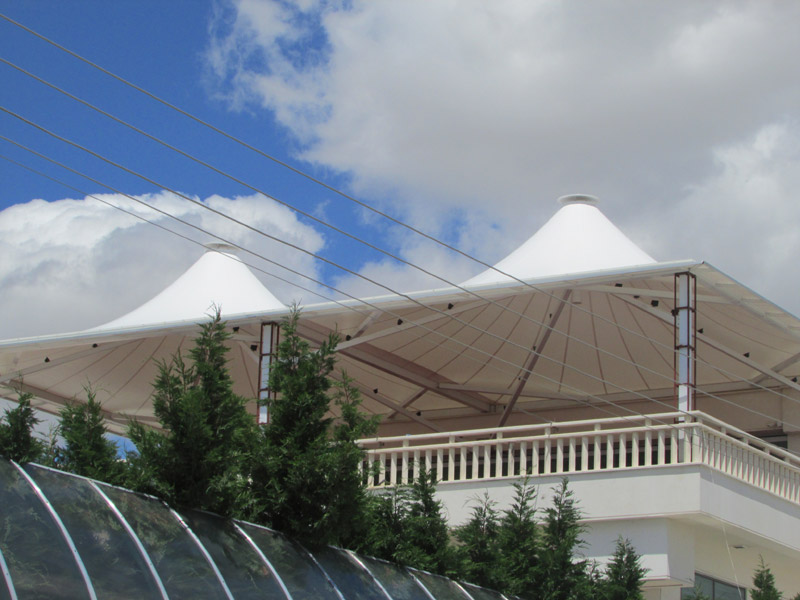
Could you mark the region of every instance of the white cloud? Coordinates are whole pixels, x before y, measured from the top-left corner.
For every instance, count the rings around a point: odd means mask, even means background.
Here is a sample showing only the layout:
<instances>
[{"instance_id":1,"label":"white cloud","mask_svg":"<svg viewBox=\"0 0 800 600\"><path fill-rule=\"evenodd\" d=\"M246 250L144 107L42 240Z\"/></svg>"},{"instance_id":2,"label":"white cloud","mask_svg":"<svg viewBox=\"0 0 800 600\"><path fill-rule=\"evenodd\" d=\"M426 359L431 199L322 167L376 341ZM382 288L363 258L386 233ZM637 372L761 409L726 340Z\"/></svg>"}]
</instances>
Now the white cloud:
<instances>
[{"instance_id":1,"label":"white cloud","mask_svg":"<svg viewBox=\"0 0 800 600\"><path fill-rule=\"evenodd\" d=\"M791 148L797 129L783 124L799 119L800 83L794 57L800 54L800 37L796 33L800 4L771 2L690 3L656 2L553 3L524 0L429 2L425 0L279 3L250 0L231 3L216 22L209 50L221 92L242 106L267 107L300 144L299 158L350 174L355 192L392 205L392 211L428 231L445 232L486 261L498 260L527 237L556 210L555 197L580 191L600 195L604 212L652 255L662 260L692 257L707 259L761 291L779 293L785 279L742 251L741 239L748 235L751 255L772 256L783 265L796 240L785 219L796 216L788 200L798 158ZM395 247L410 257L418 242L395 240ZM764 202L780 193L788 194L779 202L767 212ZM387 272L396 278L398 267L386 263ZM374 274L383 261L366 267Z\"/></svg>"},{"instance_id":2,"label":"white cloud","mask_svg":"<svg viewBox=\"0 0 800 600\"><path fill-rule=\"evenodd\" d=\"M0 314L15 316L0 320L0 339L77 330L102 324L126 313L152 297L174 280L202 254L203 248L90 198L46 202L35 200L0 211L0 251L5 259L0 262ZM232 242L301 272L314 276L318 268L311 257L264 238L167 192L138 198ZM203 203L261 230L314 252L323 248L324 239L314 229L299 222L292 212L270 200L255 195L235 198L209 197ZM127 198L107 194L97 196L203 243L217 240L169 219ZM297 300L316 303L318 297L255 270L256 274L278 298L287 303ZM243 252L241 257L247 263L295 282L299 278ZM316 287L307 281L300 281L306 287Z\"/></svg>"},{"instance_id":3,"label":"white cloud","mask_svg":"<svg viewBox=\"0 0 800 600\"><path fill-rule=\"evenodd\" d=\"M668 208L663 217L670 226L653 225L652 236L659 246L660 254L680 248L685 250L682 257L704 259L795 314L800 314L800 299L797 295L799 270L797 260L800 255L800 202L796 199L800 185L800 125L783 123L766 126L748 139L715 149L715 172L691 187L681 201Z\"/></svg>"}]
</instances>

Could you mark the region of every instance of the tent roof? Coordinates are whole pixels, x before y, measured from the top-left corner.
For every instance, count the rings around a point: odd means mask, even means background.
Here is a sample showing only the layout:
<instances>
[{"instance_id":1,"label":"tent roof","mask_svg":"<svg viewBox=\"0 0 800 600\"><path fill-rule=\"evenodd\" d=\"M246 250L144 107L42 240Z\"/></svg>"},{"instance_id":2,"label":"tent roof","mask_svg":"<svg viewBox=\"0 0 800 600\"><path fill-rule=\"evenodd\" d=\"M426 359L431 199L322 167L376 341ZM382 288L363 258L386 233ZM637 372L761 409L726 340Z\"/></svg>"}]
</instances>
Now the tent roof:
<instances>
[{"instance_id":1,"label":"tent roof","mask_svg":"<svg viewBox=\"0 0 800 600\"><path fill-rule=\"evenodd\" d=\"M570 195L559 198L560 210L528 240L493 267L464 282L467 286L514 281L509 275L523 280L572 273L587 272L639 265L652 264L657 262L624 235L597 207L597 198L586 195Z\"/></svg>"},{"instance_id":2,"label":"tent roof","mask_svg":"<svg viewBox=\"0 0 800 600\"><path fill-rule=\"evenodd\" d=\"M304 307L298 332L315 345L334 332L339 332L338 366L355 379L364 399L364 409L383 416L382 434L495 426L508 405L515 406L508 425L544 420L564 420L564 410L578 418L594 418L624 405L637 412L662 412L674 397L674 275L690 271L697 279L697 380L700 400L718 393L750 392L766 385L800 390L792 378L800 375L800 321L706 263L694 261L657 263L629 248L619 256L637 261L568 274L546 273L520 281L479 281L464 288L447 288L345 302L329 302ZM261 324L279 321L290 313L258 284L249 298L208 295L190 308L168 312L193 286L216 282L231 289L224 278L228 271L247 268L234 258L216 253L206 255L181 278L147 305L121 319L90 331L0 342L0 385L33 392L38 407L55 413L66 401L84 397L83 387L91 382L114 431L122 431L129 417L152 423L151 385L157 373L157 361L188 350L212 301L223 305L232 334L229 365L237 393L255 399L258 395ZM555 216L574 214L599 222L594 205L572 201ZM555 217L540 231L564 226ZM533 239L537 245L548 236L538 234Z\"/></svg>"},{"instance_id":3,"label":"tent roof","mask_svg":"<svg viewBox=\"0 0 800 600\"><path fill-rule=\"evenodd\" d=\"M215 243L207 245L207 251L180 277L152 299L125 315L94 329L110 330L144 328L160 324L185 322L196 323L218 308L226 319L237 314L261 312L285 307L254 275L250 270L236 255L234 247L226 244Z\"/></svg>"}]
</instances>

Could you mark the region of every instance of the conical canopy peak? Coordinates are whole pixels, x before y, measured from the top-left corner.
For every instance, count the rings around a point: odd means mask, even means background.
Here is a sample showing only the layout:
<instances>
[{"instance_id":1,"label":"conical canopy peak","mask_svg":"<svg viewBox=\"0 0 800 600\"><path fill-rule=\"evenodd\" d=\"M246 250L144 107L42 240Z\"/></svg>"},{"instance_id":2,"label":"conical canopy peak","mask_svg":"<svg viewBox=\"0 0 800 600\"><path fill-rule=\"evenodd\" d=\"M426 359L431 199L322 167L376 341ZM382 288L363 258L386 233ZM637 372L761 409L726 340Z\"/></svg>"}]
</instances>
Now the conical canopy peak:
<instances>
[{"instance_id":1,"label":"conical canopy peak","mask_svg":"<svg viewBox=\"0 0 800 600\"><path fill-rule=\"evenodd\" d=\"M496 264L494 269L488 269L463 283L467 286L506 283L511 282L515 278L524 280L650 264L657 262L634 243L599 210L597 197L585 194L561 196L558 201L561 207L535 234L510 254Z\"/></svg>"},{"instance_id":2,"label":"conical canopy peak","mask_svg":"<svg viewBox=\"0 0 800 600\"><path fill-rule=\"evenodd\" d=\"M188 270L160 293L138 308L123 316L97 328L103 330L154 326L159 324L190 321L197 322L204 320L218 307L223 317L240 314L251 314L285 307L255 276L249 268L236 255L238 248L227 244L213 243L206 245L207 250Z\"/></svg>"}]
</instances>

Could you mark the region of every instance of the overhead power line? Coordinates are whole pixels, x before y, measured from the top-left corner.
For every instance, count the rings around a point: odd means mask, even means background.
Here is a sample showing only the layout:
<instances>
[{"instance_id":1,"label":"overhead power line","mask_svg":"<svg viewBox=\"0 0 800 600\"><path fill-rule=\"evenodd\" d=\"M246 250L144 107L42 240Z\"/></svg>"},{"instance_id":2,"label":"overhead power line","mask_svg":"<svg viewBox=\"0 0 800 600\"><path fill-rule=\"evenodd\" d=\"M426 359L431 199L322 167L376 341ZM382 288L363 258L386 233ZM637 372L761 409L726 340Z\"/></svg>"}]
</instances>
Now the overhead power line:
<instances>
[{"instance_id":1,"label":"overhead power line","mask_svg":"<svg viewBox=\"0 0 800 600\"><path fill-rule=\"evenodd\" d=\"M131 83L103 68L26 27L4 16L0 15L9 22L21 27L27 31L112 77L124 83L201 124L261 155L324 187L329 190L358 204L418 234L489 268L493 267L457 249L386 214L376 210L368 205L312 176L257 149L216 127L165 101L144 89ZM1 59L7 64L21 71L43 83L100 112L108 117L126 125L153 140L163 144L175 151L202 164L218 173L231 177L213 166L203 162L182 151L163 142L141 130L132 126L70 94L14 65L8 61ZM355 240L366 244L372 248L398 261L420 270L428 275L439 279L463 291L470 293L476 297L489 302L494 302L459 286L455 285L440 277L422 268L366 242L360 238L335 227L303 211L298 211L302 214ZM674 384L674 380L656 371L647 368L602 349L584 340L570 336L559 331L555 331L578 343L584 344L600 352L606 353L610 356L658 376L669 380ZM647 338L641 333L634 330L627 329L598 314L579 307L574 308L587 312L595 318L607 321L620 329L647 339L652 343L671 350L673 349L655 339ZM494 270L553 298L559 299L547 290L542 290L507 273L494 268ZM297 211L297 209L286 203L238 179L234 178L237 182ZM547 328L551 328L546 323L540 322L520 313L510 310L521 317ZM774 393L774 391L745 379L739 379L749 385L753 385ZM366 279L372 283L397 294L390 288L371 280ZM329 263L335 266L357 276L358 274L334 263ZM718 366L708 365L720 372L724 372ZM738 378L735 374L726 373L730 376ZM614 387L620 388L618 385L608 382ZM505 310L509 309L495 302ZM470 325L459 320L463 325L470 326ZM327 261L323 257L314 257ZM205 205L201 205L205 208L210 208Z\"/></svg>"},{"instance_id":2,"label":"overhead power line","mask_svg":"<svg viewBox=\"0 0 800 600\"><path fill-rule=\"evenodd\" d=\"M556 299L556 295L518 278L470 255L383 212L329 184L253 146L143 88L133 83L24 25L0 13L0 17L62 51L169 108L259 155L274 162L340 196L419 235L532 289ZM157 142L255 191L264 195L313 220L398 261L452 286L490 302L494 302L458 285L453 283L411 262L401 258L336 227L232 176L174 147L40 78L8 61L0 60L54 89ZM572 306L576 310L584 312L625 332L648 339L651 343L671 351L672 348L637 331L629 329L610 319L579 306ZM774 393L774 391L727 371L716 365L706 362L700 357L698 362L705 364L720 373ZM585 344L620 360L627 360L579 339L573 339L578 343ZM548 323L536 322L544 328L552 329ZM519 314L522 319L537 322L528 316ZM644 366L636 364L636 368L648 371ZM662 373L652 372L662 378ZM564 336L564 332L555 332Z\"/></svg>"},{"instance_id":3,"label":"overhead power line","mask_svg":"<svg viewBox=\"0 0 800 600\"><path fill-rule=\"evenodd\" d=\"M265 261L281 266L291 272L327 287L375 310L391 315L397 318L404 318L407 322L443 338L447 342L453 342L465 348L487 356L489 361L481 364L488 365L492 368L502 370L494 361L498 361L513 367L516 373L522 371L532 375L532 371L523 365L518 365L510 361L497 357L490 353L476 348L470 344L463 342L429 327L423 324L419 324L396 313L362 299L355 297L333 287L318 281L302 273L285 267L276 262L250 250L238 245L207 230L175 216L140 199L125 193L61 163L4 136L0 135L0 138L91 181L190 227L235 247ZM586 397L608 405L618 411L623 410L632 415L644 417L645 413L620 405L576 387L548 377L540 373L536 373L537 377L573 391ZM645 394L631 390L611 381L592 375L558 360L550 359L558 365L575 371L580 374L607 384L613 387L632 394L643 400L647 400L674 410L671 404L651 397ZM573 401L586 405L591 408L617 417L621 415L585 400L576 397ZM706 393L724 402L744 409L751 413L770 418L770 416L737 404L729 400ZM261 269L253 266L252 268L278 278L293 285L298 285ZM338 304L353 311L354 307L332 300ZM166 187L165 190L180 197L184 196ZM472 327L482 333L491 333L484 329ZM473 356L468 359L478 361ZM80 190L75 190L81 193L86 194ZM436 344L437 349L442 347ZM417 337L422 340L422 335Z\"/></svg>"}]
</instances>

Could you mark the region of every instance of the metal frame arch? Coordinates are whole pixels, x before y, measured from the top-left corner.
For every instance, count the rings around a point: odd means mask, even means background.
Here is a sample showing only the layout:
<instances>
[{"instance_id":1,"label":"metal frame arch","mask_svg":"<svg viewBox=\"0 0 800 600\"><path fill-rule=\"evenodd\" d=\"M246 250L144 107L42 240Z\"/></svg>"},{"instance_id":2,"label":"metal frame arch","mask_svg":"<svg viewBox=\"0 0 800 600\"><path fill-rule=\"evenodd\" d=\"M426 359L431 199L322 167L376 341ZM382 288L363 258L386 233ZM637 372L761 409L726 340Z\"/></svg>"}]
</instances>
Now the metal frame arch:
<instances>
[{"instance_id":1,"label":"metal frame arch","mask_svg":"<svg viewBox=\"0 0 800 600\"><path fill-rule=\"evenodd\" d=\"M310 551L309 551L301 544L297 541L297 546L303 550L311 559L315 565L319 568L328 582L329 582L340 599L341 600L346 600L346 599L337 586L326 570L313 555Z\"/></svg>"},{"instance_id":2,"label":"metal frame arch","mask_svg":"<svg viewBox=\"0 0 800 600\"><path fill-rule=\"evenodd\" d=\"M371 578L385 595L388 600L393 600L392 596L388 592L386 589L378 579L372 572L354 552L350 550L344 550L350 559L362 568Z\"/></svg>"},{"instance_id":3,"label":"metal frame arch","mask_svg":"<svg viewBox=\"0 0 800 600\"><path fill-rule=\"evenodd\" d=\"M293 598L286 586L282 578L274 567L271 562L246 531L234 520L233 524L236 529L245 539L257 553L273 575L288 600L293 600Z\"/></svg>"},{"instance_id":4,"label":"metal frame arch","mask_svg":"<svg viewBox=\"0 0 800 600\"><path fill-rule=\"evenodd\" d=\"M144 559L153 578L163 598L168 600L169 596L157 571L149 555L143 545L140 539L121 512L95 481L87 479L90 485L94 488L107 504L124 528Z\"/></svg>"},{"instance_id":5,"label":"metal frame arch","mask_svg":"<svg viewBox=\"0 0 800 600\"><path fill-rule=\"evenodd\" d=\"M230 600L234 600L234 597L219 569L208 551L197 536L186 523L180 515L175 510L168 506L165 502L161 501L168 509L173 516L187 532L195 543L212 569L215 575L223 588L226 595Z\"/></svg>"},{"instance_id":6,"label":"metal frame arch","mask_svg":"<svg viewBox=\"0 0 800 600\"><path fill-rule=\"evenodd\" d=\"M97 596L92 583L82 559L79 554L76 547L63 522L58 514L39 486L33 479L19 464L14 461L9 461L21 474L30 485L56 523L76 562L80 573L84 581L89 595L92 600L97 600Z\"/></svg>"},{"instance_id":7,"label":"metal frame arch","mask_svg":"<svg viewBox=\"0 0 800 600\"><path fill-rule=\"evenodd\" d=\"M10 595L11 600L17 600L17 596L11 575L1 550L0 551L0 570L2 570L3 576L8 590Z\"/></svg>"}]
</instances>

